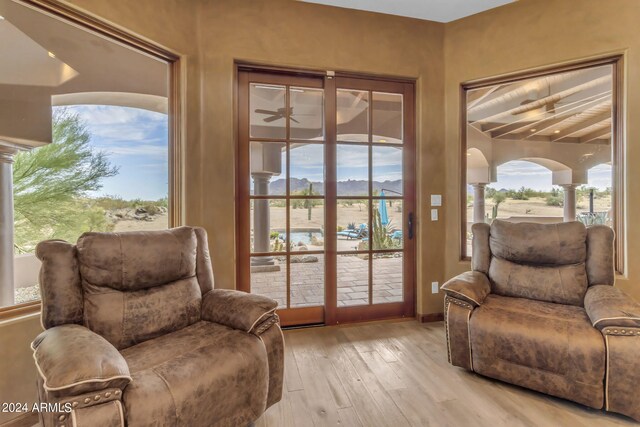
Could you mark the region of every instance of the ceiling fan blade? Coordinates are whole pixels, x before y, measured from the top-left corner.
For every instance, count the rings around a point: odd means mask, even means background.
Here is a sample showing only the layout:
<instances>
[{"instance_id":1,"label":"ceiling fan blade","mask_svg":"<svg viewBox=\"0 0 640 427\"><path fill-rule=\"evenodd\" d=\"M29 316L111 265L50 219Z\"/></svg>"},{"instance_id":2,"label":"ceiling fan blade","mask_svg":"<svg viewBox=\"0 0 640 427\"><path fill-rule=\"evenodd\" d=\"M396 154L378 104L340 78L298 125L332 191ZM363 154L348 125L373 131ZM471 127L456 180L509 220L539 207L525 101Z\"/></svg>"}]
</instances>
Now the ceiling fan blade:
<instances>
[{"instance_id":1,"label":"ceiling fan blade","mask_svg":"<svg viewBox=\"0 0 640 427\"><path fill-rule=\"evenodd\" d=\"M277 115L273 115L273 116L263 119L263 121L268 123L284 118L283 116Z\"/></svg>"},{"instance_id":2,"label":"ceiling fan blade","mask_svg":"<svg viewBox=\"0 0 640 427\"><path fill-rule=\"evenodd\" d=\"M278 115L282 113L280 111L276 111L263 109L257 109L253 111L258 114Z\"/></svg>"},{"instance_id":3,"label":"ceiling fan blade","mask_svg":"<svg viewBox=\"0 0 640 427\"><path fill-rule=\"evenodd\" d=\"M292 117L290 117L290 120L294 122L299 124L300 122L295 119Z\"/></svg>"}]
</instances>

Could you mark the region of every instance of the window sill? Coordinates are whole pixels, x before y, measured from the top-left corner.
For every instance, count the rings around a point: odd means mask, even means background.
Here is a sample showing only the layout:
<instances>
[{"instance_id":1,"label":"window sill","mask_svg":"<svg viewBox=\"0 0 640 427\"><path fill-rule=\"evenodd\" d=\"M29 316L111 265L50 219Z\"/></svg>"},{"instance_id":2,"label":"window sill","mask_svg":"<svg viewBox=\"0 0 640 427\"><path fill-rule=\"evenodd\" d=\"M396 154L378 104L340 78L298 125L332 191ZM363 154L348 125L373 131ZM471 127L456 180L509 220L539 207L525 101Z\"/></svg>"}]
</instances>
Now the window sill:
<instances>
[{"instance_id":1,"label":"window sill","mask_svg":"<svg viewBox=\"0 0 640 427\"><path fill-rule=\"evenodd\" d=\"M30 314L39 313L41 309L41 301L33 301L3 308L0 308L0 322L3 321L13 319L22 316Z\"/></svg>"}]
</instances>

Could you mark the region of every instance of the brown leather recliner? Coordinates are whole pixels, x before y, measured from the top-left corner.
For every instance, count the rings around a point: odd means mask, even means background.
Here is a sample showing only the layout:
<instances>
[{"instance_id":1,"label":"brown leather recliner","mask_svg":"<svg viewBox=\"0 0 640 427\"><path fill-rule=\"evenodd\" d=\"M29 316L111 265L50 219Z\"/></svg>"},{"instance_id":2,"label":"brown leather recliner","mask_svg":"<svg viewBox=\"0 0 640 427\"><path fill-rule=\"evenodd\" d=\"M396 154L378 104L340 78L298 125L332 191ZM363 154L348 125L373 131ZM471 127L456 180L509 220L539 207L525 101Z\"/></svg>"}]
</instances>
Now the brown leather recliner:
<instances>
[{"instance_id":1,"label":"brown leather recliner","mask_svg":"<svg viewBox=\"0 0 640 427\"><path fill-rule=\"evenodd\" d=\"M492 225L478 224L473 225L473 249L472 270L450 280L441 287L445 292L445 321L450 363L483 375L577 402L595 408L618 412L640 421L640 372L637 368L637 355L640 351L640 305L614 286L613 230L605 226L586 227L578 222L555 224L512 223L496 220Z\"/></svg>"},{"instance_id":2,"label":"brown leather recliner","mask_svg":"<svg viewBox=\"0 0 640 427\"><path fill-rule=\"evenodd\" d=\"M53 412L41 413L41 423L45 426L201 426L243 426L255 421L268 407L281 399L283 378L284 344L273 299L230 290L215 289L206 233L202 228L182 227L164 231L117 233L86 233L73 245L63 241L46 241L39 244L35 252L41 261L42 323L45 330L31 343L39 375L38 382L40 400L54 408Z\"/></svg>"}]
</instances>

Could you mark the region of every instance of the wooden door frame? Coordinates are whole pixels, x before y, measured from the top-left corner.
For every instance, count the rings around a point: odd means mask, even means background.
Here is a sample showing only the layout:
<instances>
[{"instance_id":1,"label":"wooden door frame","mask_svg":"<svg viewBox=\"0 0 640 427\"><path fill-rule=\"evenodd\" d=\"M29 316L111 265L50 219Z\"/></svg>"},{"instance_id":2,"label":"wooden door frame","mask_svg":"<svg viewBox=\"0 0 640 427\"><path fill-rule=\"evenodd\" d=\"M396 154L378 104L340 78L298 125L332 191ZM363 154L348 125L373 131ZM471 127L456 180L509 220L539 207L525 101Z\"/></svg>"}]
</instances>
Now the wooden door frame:
<instances>
[{"instance_id":1,"label":"wooden door frame","mask_svg":"<svg viewBox=\"0 0 640 427\"><path fill-rule=\"evenodd\" d=\"M326 159L335 159L337 146L336 135L337 126L335 114L325 114L325 193L323 199L325 203L325 298L323 306L290 309L282 319L283 326L325 323L325 325L414 316L416 311L416 210L417 196L416 192L415 97L415 80L362 75L336 72L334 76L327 76L327 72L283 68L236 62L237 90L237 130L236 153L237 157L236 192L237 221L236 226L236 267L237 289L250 292L250 266L248 261L252 255L247 244L250 238L250 208L249 147L245 142L249 141L248 129L248 107L250 75L268 75L270 82L280 84L291 84L291 79L309 79L308 82L322 78L325 98L325 113L329 104L335 111L336 99L336 82L347 83L350 88L402 94L404 111L403 130L403 217L407 218L410 212L413 216L413 239L404 238L403 257L403 270L410 280L403 277L404 301L400 303L387 303L337 308L336 259L337 255L336 238L327 226L336 222L336 209L329 209L329 203L336 200L336 163ZM290 289L289 278L287 280L287 293ZM408 226L405 222L403 229L408 231ZM290 222L287 215L287 227ZM282 196L289 201L289 196Z\"/></svg>"}]
</instances>

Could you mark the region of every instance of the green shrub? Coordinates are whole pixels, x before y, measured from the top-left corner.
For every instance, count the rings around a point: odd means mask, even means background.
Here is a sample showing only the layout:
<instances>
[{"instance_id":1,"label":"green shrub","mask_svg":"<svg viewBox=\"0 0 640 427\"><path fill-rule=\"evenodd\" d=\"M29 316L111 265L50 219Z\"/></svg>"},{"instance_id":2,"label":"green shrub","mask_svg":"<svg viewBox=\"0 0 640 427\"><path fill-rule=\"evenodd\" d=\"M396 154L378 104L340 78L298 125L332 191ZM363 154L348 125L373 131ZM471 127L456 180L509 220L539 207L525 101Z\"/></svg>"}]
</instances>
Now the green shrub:
<instances>
[{"instance_id":1,"label":"green shrub","mask_svg":"<svg viewBox=\"0 0 640 427\"><path fill-rule=\"evenodd\" d=\"M550 195L546 197L546 206L562 207L564 203L564 200L562 196L556 195Z\"/></svg>"},{"instance_id":2,"label":"green shrub","mask_svg":"<svg viewBox=\"0 0 640 427\"><path fill-rule=\"evenodd\" d=\"M529 200L529 195L534 190L528 189L523 186L519 190L515 191L512 190L511 193L510 197L514 200Z\"/></svg>"}]
</instances>

